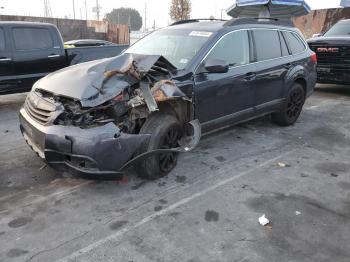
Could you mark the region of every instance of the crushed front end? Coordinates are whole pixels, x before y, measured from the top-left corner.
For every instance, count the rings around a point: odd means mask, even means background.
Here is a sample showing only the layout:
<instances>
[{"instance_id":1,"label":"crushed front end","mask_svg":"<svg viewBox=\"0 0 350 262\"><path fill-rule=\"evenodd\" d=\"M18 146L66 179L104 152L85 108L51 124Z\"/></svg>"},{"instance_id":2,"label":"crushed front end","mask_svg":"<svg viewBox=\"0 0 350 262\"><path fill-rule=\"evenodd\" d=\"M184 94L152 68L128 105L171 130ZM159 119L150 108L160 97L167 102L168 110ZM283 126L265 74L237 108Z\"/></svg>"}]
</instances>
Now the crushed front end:
<instances>
[{"instance_id":1,"label":"crushed front end","mask_svg":"<svg viewBox=\"0 0 350 262\"><path fill-rule=\"evenodd\" d=\"M185 137L178 148L167 149L167 151L180 152L190 151L198 144L200 137L200 127L198 121L193 120L193 106L191 101L171 80L172 72L176 69L168 62L160 56L141 56L126 54L116 58L83 64L59 71L38 82L28 96L23 107L20 111L20 127L27 144L45 161L54 168L61 171L70 171L93 178L116 179L121 177L125 169L141 159L153 154L157 154L163 150L155 150L151 152L140 152L138 148L149 139L150 134L140 134L140 129L149 116L158 112L166 111L176 115L181 121L190 137ZM74 83L70 90L67 85Z\"/></svg>"}]
</instances>

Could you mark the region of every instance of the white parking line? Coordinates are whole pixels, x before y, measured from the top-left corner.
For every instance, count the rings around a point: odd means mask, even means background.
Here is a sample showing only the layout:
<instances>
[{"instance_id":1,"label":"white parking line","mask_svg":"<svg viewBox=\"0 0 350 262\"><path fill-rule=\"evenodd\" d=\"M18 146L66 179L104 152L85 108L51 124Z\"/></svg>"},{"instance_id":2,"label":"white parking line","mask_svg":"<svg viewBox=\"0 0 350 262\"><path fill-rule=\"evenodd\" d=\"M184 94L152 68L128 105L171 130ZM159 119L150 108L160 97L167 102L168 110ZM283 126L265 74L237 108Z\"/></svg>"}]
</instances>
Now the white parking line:
<instances>
[{"instance_id":1,"label":"white parking line","mask_svg":"<svg viewBox=\"0 0 350 262\"><path fill-rule=\"evenodd\" d=\"M239 174L237 176L231 177L205 189L194 194L177 202L162 210L154 213L144 218L140 221L133 225L127 226L113 234L108 236L77 251L61 259L57 260L57 262L66 262L74 260L98 247L103 245L110 241L116 240L120 237L129 232L151 221L157 217L161 216L179 207L188 203L193 200L202 196L217 189L218 188L238 179L272 163L276 163L280 159L286 156L295 151L296 150L292 150L287 152L265 162L258 165L253 168Z\"/></svg>"}]
</instances>

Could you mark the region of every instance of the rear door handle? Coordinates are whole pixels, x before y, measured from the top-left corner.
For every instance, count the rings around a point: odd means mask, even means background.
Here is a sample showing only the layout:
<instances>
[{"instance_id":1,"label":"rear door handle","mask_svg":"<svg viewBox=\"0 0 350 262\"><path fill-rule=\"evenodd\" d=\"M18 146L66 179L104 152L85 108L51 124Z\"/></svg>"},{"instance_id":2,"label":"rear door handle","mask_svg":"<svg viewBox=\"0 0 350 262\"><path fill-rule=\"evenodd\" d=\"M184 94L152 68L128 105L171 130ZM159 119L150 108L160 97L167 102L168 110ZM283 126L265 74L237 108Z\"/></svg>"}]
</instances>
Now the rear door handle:
<instances>
[{"instance_id":1,"label":"rear door handle","mask_svg":"<svg viewBox=\"0 0 350 262\"><path fill-rule=\"evenodd\" d=\"M251 81L256 79L256 73L252 72L248 73L245 75L245 80L247 81Z\"/></svg>"},{"instance_id":2,"label":"rear door handle","mask_svg":"<svg viewBox=\"0 0 350 262\"><path fill-rule=\"evenodd\" d=\"M56 54L51 54L53 55L49 55L48 58L53 58L60 57L60 55Z\"/></svg>"},{"instance_id":3,"label":"rear door handle","mask_svg":"<svg viewBox=\"0 0 350 262\"><path fill-rule=\"evenodd\" d=\"M0 58L0 62L11 61L13 60L10 58Z\"/></svg>"}]
</instances>

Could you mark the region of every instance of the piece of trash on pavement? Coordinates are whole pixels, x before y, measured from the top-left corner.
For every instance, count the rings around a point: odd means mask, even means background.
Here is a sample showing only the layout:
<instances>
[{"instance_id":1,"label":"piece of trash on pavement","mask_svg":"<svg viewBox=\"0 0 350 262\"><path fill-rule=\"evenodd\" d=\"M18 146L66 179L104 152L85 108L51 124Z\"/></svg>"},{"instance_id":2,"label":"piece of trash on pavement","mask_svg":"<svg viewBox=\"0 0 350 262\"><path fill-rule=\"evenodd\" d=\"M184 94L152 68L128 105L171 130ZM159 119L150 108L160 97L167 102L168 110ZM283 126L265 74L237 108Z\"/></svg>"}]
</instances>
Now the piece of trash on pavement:
<instances>
[{"instance_id":1,"label":"piece of trash on pavement","mask_svg":"<svg viewBox=\"0 0 350 262\"><path fill-rule=\"evenodd\" d=\"M40 171L45 169L47 166L47 164L45 164L41 167L40 167L39 171L40 169Z\"/></svg>"},{"instance_id":2,"label":"piece of trash on pavement","mask_svg":"<svg viewBox=\"0 0 350 262\"><path fill-rule=\"evenodd\" d=\"M296 211L295 213L297 216L301 215L301 212L300 211Z\"/></svg>"},{"instance_id":3,"label":"piece of trash on pavement","mask_svg":"<svg viewBox=\"0 0 350 262\"><path fill-rule=\"evenodd\" d=\"M290 167L290 165L282 162L280 162L279 161L278 166L283 168L288 167Z\"/></svg>"},{"instance_id":4,"label":"piece of trash on pavement","mask_svg":"<svg viewBox=\"0 0 350 262\"><path fill-rule=\"evenodd\" d=\"M259 218L259 222L262 226L266 226L270 224L270 221L267 219L265 214Z\"/></svg>"}]
</instances>

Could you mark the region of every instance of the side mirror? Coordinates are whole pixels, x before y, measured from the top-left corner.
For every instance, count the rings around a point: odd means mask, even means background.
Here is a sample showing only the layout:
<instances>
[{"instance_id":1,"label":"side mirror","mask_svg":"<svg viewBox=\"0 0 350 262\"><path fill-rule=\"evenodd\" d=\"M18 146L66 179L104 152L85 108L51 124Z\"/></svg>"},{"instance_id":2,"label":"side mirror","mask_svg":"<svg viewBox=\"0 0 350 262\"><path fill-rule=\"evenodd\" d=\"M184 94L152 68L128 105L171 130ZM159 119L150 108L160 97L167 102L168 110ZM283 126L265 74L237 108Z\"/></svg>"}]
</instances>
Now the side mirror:
<instances>
[{"instance_id":1,"label":"side mirror","mask_svg":"<svg viewBox=\"0 0 350 262\"><path fill-rule=\"evenodd\" d=\"M224 73L228 72L229 68L229 64L226 61L218 59L210 59L206 61L204 65L205 70L210 73Z\"/></svg>"},{"instance_id":2,"label":"side mirror","mask_svg":"<svg viewBox=\"0 0 350 262\"><path fill-rule=\"evenodd\" d=\"M315 34L311 37L315 38L320 37L323 35L320 33L319 34Z\"/></svg>"}]
</instances>

